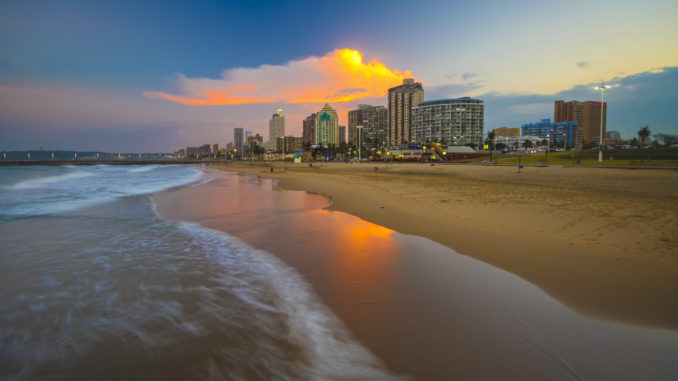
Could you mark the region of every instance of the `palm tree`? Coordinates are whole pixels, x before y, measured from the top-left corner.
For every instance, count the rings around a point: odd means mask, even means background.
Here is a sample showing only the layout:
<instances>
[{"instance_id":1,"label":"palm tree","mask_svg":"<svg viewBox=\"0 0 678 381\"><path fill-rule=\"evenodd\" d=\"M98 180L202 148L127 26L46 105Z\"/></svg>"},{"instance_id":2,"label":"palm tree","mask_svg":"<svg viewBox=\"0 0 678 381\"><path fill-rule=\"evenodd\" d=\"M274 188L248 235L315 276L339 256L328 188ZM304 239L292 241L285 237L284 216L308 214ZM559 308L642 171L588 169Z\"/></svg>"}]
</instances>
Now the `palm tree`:
<instances>
[{"instance_id":1,"label":"palm tree","mask_svg":"<svg viewBox=\"0 0 678 381\"><path fill-rule=\"evenodd\" d=\"M651 132L648 125L645 125L645 126L639 129L637 133L642 145L644 145L646 140L650 136Z\"/></svg>"}]
</instances>

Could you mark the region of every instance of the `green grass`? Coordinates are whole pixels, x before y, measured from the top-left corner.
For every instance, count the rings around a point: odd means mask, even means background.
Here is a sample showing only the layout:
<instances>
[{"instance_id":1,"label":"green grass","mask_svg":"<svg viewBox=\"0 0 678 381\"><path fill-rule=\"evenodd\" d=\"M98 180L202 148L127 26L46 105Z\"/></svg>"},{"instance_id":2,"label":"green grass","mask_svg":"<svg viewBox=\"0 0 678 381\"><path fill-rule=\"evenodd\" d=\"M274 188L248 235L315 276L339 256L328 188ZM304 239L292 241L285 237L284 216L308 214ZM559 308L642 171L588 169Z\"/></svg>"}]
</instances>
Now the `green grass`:
<instances>
[{"instance_id":1,"label":"green grass","mask_svg":"<svg viewBox=\"0 0 678 381\"><path fill-rule=\"evenodd\" d=\"M678 149L674 148L649 148L651 149L603 150L603 165L671 166L678 166ZM552 152L548 154L548 160L544 153L534 154L521 154L521 164L536 164L540 162L546 162L553 165L601 165L598 162L598 151L590 150L582 151ZM499 164L518 164L518 153L512 154L503 154L499 153L494 155L494 160ZM491 159L488 157L474 158L470 161L477 162L481 162Z\"/></svg>"}]
</instances>

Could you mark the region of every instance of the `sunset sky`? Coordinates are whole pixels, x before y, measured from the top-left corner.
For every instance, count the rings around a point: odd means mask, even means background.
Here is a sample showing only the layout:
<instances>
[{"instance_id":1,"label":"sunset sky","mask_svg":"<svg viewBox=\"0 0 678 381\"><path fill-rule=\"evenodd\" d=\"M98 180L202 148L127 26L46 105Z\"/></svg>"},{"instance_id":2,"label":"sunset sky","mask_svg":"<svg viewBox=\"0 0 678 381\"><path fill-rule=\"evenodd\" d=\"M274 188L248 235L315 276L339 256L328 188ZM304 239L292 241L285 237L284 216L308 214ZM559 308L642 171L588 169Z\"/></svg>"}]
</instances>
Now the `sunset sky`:
<instances>
[{"instance_id":1,"label":"sunset sky","mask_svg":"<svg viewBox=\"0 0 678 381\"><path fill-rule=\"evenodd\" d=\"M277 108L285 109L287 134L301 136L301 120L328 102L339 111L340 124L347 124L347 111L359 103L386 105L386 90L410 76L424 83L425 100L469 96L485 100L485 131L504 125L512 127L553 116L553 100L600 100L600 93L592 88L603 79L615 86L605 93L609 102L608 129L620 131L623 136L634 135L639 127L649 123L651 131L678 134L678 119L672 111L678 99L678 1L580 1L558 2L530 1L437 1L427 2L371 1L313 2L291 1L156 1L2 1L0 11L0 150L45 149L166 152L187 146L231 142L235 126L268 136L268 120Z\"/></svg>"}]
</instances>

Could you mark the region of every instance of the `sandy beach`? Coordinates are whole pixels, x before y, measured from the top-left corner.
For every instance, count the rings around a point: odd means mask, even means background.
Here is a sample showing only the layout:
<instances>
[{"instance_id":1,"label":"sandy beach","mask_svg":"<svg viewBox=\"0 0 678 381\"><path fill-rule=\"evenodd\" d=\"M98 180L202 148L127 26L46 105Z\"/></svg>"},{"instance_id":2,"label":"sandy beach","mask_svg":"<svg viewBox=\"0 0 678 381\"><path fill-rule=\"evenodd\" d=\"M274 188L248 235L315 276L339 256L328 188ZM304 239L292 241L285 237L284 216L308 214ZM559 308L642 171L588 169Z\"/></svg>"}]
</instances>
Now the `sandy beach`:
<instances>
[{"instance_id":1,"label":"sandy beach","mask_svg":"<svg viewBox=\"0 0 678 381\"><path fill-rule=\"evenodd\" d=\"M271 164L227 164L216 168L278 179L283 189L302 190L329 196L333 202L328 209L342 211L399 232L426 237L467 255L513 273L536 285L569 307L582 314L600 319L675 329L678 325L678 306L675 302L678 285L678 172L671 170L637 170L566 167L526 167L519 174L516 167L464 165L314 163L311 168L306 164L275 164L271 173Z\"/></svg>"}]
</instances>

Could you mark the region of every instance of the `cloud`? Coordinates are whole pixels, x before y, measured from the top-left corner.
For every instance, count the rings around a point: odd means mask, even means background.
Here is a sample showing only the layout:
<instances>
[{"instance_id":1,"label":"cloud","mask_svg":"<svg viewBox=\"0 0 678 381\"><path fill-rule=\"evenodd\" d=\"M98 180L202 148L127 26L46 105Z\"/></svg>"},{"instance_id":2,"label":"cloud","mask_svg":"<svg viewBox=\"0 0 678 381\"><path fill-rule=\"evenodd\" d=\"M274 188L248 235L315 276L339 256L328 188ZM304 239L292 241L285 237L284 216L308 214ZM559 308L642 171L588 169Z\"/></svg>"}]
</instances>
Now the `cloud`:
<instances>
[{"instance_id":1,"label":"cloud","mask_svg":"<svg viewBox=\"0 0 678 381\"><path fill-rule=\"evenodd\" d=\"M402 84L402 80L413 75L408 71L401 72L389 68L384 64L375 59L367 63L363 61L363 54L356 50L346 49L338 49L321 57L313 56L298 60L291 61L283 65L264 65L254 68L234 68L223 71L219 79L203 78L189 78L181 74L177 75L179 94L170 94L157 91L147 91L142 94L150 98L158 98L191 105L225 105L259 103L310 103L345 102L366 97L385 96L388 88Z\"/></svg>"},{"instance_id":2,"label":"cloud","mask_svg":"<svg viewBox=\"0 0 678 381\"><path fill-rule=\"evenodd\" d=\"M636 131L639 126L649 124L654 131L678 134L678 126L675 122L674 109L678 99L675 89L678 85L678 67L666 67L622 77L612 78L608 83L614 87L605 92L605 100L608 104L608 129L620 131L625 136ZM521 94L489 93L476 97L485 101L485 130L505 125L515 127L544 118L553 118L553 101L558 100L600 101L600 92L594 89L599 83L593 83L574 86L569 89L552 94Z\"/></svg>"},{"instance_id":3,"label":"cloud","mask_svg":"<svg viewBox=\"0 0 678 381\"><path fill-rule=\"evenodd\" d=\"M506 109L510 112L514 114L533 114L548 113L553 111L554 106L552 102L546 102L542 103L530 103L518 105L510 106Z\"/></svg>"},{"instance_id":4,"label":"cloud","mask_svg":"<svg viewBox=\"0 0 678 381\"><path fill-rule=\"evenodd\" d=\"M463 75L462 73L462 78L465 82L466 81L470 79L478 76L480 74L478 73L465 73Z\"/></svg>"},{"instance_id":5,"label":"cloud","mask_svg":"<svg viewBox=\"0 0 678 381\"><path fill-rule=\"evenodd\" d=\"M592 62L587 62L583 61L581 62L577 62L576 64L578 67L587 69L591 67Z\"/></svg>"},{"instance_id":6,"label":"cloud","mask_svg":"<svg viewBox=\"0 0 678 381\"><path fill-rule=\"evenodd\" d=\"M466 96L473 92L475 90L482 88L484 84L480 81L473 82L456 84L451 84L436 86L429 86L425 87L425 96L427 100L436 99L452 98Z\"/></svg>"}]
</instances>

